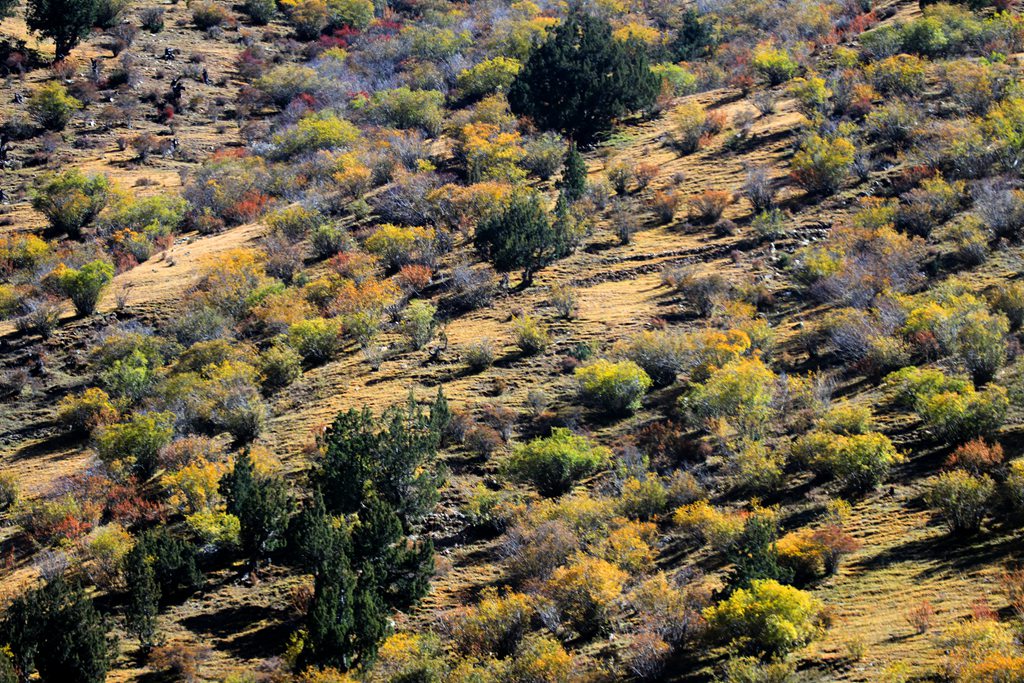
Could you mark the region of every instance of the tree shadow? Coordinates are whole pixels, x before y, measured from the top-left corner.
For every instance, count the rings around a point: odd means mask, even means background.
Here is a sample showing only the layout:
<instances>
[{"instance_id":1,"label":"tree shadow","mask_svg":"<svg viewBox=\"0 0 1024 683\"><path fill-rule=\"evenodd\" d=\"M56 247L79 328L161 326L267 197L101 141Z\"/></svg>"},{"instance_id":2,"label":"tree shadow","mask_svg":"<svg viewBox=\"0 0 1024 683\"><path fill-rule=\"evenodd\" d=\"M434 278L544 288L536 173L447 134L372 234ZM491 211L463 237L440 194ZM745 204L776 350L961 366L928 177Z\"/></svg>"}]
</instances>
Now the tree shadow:
<instances>
[{"instance_id":1,"label":"tree shadow","mask_svg":"<svg viewBox=\"0 0 1024 683\"><path fill-rule=\"evenodd\" d=\"M216 640L210 644L217 649L245 659L264 657L270 652L278 653L293 629L292 618L287 610L267 606L243 605L224 608L216 612L199 614L185 618L181 623L198 636L211 636Z\"/></svg>"}]
</instances>

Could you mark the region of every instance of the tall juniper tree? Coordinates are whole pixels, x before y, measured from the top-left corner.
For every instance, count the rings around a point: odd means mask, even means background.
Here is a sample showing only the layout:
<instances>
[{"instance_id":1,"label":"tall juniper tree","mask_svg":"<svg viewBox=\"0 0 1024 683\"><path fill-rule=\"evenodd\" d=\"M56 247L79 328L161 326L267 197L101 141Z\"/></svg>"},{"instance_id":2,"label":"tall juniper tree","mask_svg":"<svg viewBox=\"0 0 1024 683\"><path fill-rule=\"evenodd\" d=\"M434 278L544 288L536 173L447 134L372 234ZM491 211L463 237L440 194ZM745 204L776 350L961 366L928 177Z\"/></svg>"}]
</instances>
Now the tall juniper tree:
<instances>
[{"instance_id":1,"label":"tall juniper tree","mask_svg":"<svg viewBox=\"0 0 1024 683\"><path fill-rule=\"evenodd\" d=\"M258 570L260 562L270 553L284 546L292 507L292 502L286 483L279 478L257 472L248 451L244 451L237 457L233 470L222 477L220 488L225 497L227 512L238 517L240 524L240 538L243 550L248 556L252 570Z\"/></svg>"},{"instance_id":2,"label":"tall juniper tree","mask_svg":"<svg viewBox=\"0 0 1024 683\"><path fill-rule=\"evenodd\" d=\"M55 43L55 61L60 61L67 57L75 46L88 34L96 20L98 12L98 0L28 0L26 12L26 22L29 29L44 37L53 39Z\"/></svg>"},{"instance_id":3,"label":"tall juniper tree","mask_svg":"<svg viewBox=\"0 0 1024 683\"><path fill-rule=\"evenodd\" d=\"M139 541L128 554L125 559L125 581L128 587L128 598L125 613L127 631L138 639L141 647L146 651L155 644L156 634L156 621L161 593L152 561L147 552L147 544Z\"/></svg>"},{"instance_id":4,"label":"tall juniper tree","mask_svg":"<svg viewBox=\"0 0 1024 683\"><path fill-rule=\"evenodd\" d=\"M531 117L542 128L559 130L581 144L591 144L609 131L614 120L630 112L646 108L654 102L659 90L659 81L651 71L643 47L634 41L622 42L614 39L609 21L587 14L578 8L573 10L546 41L535 48L510 87L508 99L514 113Z\"/></svg>"},{"instance_id":5,"label":"tall juniper tree","mask_svg":"<svg viewBox=\"0 0 1024 683\"><path fill-rule=\"evenodd\" d=\"M13 602L0 625L0 641L10 651L12 660L22 680L27 680L33 671L37 671L41 680L74 683L103 683L110 665L110 642L103 619L82 588L58 576L39 588L31 590Z\"/></svg>"},{"instance_id":6,"label":"tall juniper tree","mask_svg":"<svg viewBox=\"0 0 1024 683\"><path fill-rule=\"evenodd\" d=\"M478 250L489 258L498 272L522 271L522 287L531 285L536 272L567 253L567 240L561 228L561 222L551 220L537 193L526 192L514 195L505 209L492 215L480 222L476 230L475 243Z\"/></svg>"},{"instance_id":7,"label":"tall juniper tree","mask_svg":"<svg viewBox=\"0 0 1024 683\"><path fill-rule=\"evenodd\" d=\"M314 494L293 520L289 531L291 557L314 576L314 593L306 618L306 633L300 658L301 665L331 666L344 670L371 664L381 641L390 633L390 610L407 607L425 594L434 567L432 542L409 535L436 502L441 475L432 464L440 437L450 418L450 410L440 390L428 414L423 414L410 395L409 403L385 411L379 427L369 410L340 413L324 438L324 455L313 474Z\"/></svg>"}]
</instances>

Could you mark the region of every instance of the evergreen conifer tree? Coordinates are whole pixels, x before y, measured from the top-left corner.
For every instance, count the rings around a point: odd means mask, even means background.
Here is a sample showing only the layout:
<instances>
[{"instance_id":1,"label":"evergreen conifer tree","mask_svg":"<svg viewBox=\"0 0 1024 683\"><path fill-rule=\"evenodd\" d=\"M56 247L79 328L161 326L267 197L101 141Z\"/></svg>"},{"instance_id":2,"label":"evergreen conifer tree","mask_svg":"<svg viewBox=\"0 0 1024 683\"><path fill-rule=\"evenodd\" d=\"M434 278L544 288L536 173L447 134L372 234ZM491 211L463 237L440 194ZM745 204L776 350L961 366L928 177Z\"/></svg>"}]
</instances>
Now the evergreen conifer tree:
<instances>
[{"instance_id":1,"label":"evergreen conifer tree","mask_svg":"<svg viewBox=\"0 0 1024 683\"><path fill-rule=\"evenodd\" d=\"M659 90L659 81L651 71L643 48L634 42L622 43L613 38L610 22L589 15L577 8L573 10L544 43L535 48L510 87L508 99L514 113L531 117L541 128L559 130L580 144L590 144L610 130L613 121L629 112L645 108L654 102Z\"/></svg>"},{"instance_id":2,"label":"evergreen conifer tree","mask_svg":"<svg viewBox=\"0 0 1024 683\"><path fill-rule=\"evenodd\" d=\"M577 145L574 141L569 144L569 149L565 160L563 174L559 185L561 192L561 196L570 202L576 201L582 197L586 190L587 176L587 169L582 155L579 151Z\"/></svg>"},{"instance_id":3,"label":"evergreen conifer tree","mask_svg":"<svg viewBox=\"0 0 1024 683\"><path fill-rule=\"evenodd\" d=\"M89 32L96 21L98 6L97 0L28 0L25 19L29 29L43 37L53 39L55 43L55 61L60 61L67 57L71 51Z\"/></svg>"}]
</instances>

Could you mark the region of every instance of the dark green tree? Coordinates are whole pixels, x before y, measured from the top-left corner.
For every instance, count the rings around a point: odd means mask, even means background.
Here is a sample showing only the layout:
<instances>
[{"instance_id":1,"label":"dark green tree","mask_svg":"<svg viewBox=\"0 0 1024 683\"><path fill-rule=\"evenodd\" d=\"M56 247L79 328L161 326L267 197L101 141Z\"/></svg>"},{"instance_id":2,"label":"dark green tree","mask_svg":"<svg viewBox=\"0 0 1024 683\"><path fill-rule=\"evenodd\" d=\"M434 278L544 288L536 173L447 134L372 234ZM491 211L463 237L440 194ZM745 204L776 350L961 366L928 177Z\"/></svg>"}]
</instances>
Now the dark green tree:
<instances>
[{"instance_id":1,"label":"dark green tree","mask_svg":"<svg viewBox=\"0 0 1024 683\"><path fill-rule=\"evenodd\" d=\"M314 490L312 495L292 519L289 526L288 536L289 558L294 564L311 573L316 574L323 563L334 553L338 552L336 540L336 528L327 512L322 496L319 491Z\"/></svg>"},{"instance_id":2,"label":"dark green tree","mask_svg":"<svg viewBox=\"0 0 1024 683\"><path fill-rule=\"evenodd\" d=\"M164 601L170 598L190 594L204 582L204 576L198 567L195 546L191 541L177 536L165 527L157 527L143 533L134 548L145 557L152 568L155 582L159 590L160 600Z\"/></svg>"},{"instance_id":3,"label":"dark green tree","mask_svg":"<svg viewBox=\"0 0 1024 683\"><path fill-rule=\"evenodd\" d=\"M390 607L399 608L407 607L425 595L430 577L433 573L433 547L430 541L411 541L403 532L401 520L387 502L375 495L369 495L352 531L351 548L351 564L359 573L361 586L368 587L372 579L378 582L373 588Z\"/></svg>"},{"instance_id":4,"label":"dark green tree","mask_svg":"<svg viewBox=\"0 0 1024 683\"><path fill-rule=\"evenodd\" d=\"M314 574L314 595L306 617L307 635L299 663L333 666L343 669L351 668L354 656L351 634L354 624L353 594L358 580L349 563L350 546L345 528L335 523L327 514L318 493L297 517L295 531L304 535L294 538L300 561Z\"/></svg>"},{"instance_id":5,"label":"dark green tree","mask_svg":"<svg viewBox=\"0 0 1024 683\"><path fill-rule=\"evenodd\" d=\"M292 500L285 482L277 477L260 474L256 472L248 451L243 451L236 460L233 470L223 476L220 488L225 497L227 511L238 517L240 524L240 538L243 550L248 555L252 569L257 570L261 561L269 554L285 545L292 506Z\"/></svg>"},{"instance_id":6,"label":"dark green tree","mask_svg":"<svg viewBox=\"0 0 1024 683\"><path fill-rule=\"evenodd\" d=\"M0 683L18 683L19 679L13 661L12 656L6 652L0 651Z\"/></svg>"},{"instance_id":7,"label":"dark green tree","mask_svg":"<svg viewBox=\"0 0 1024 683\"><path fill-rule=\"evenodd\" d=\"M561 196L570 202L576 201L582 197L586 190L587 180L587 170L583 155L579 152L577 144L573 141L569 145L569 149L565 160L563 172L559 187L561 191Z\"/></svg>"},{"instance_id":8,"label":"dark green tree","mask_svg":"<svg viewBox=\"0 0 1024 683\"><path fill-rule=\"evenodd\" d=\"M69 583L58 576L39 588L30 591L13 602L0 626L0 637L12 654L11 661L20 680L27 680L33 671L38 671L41 680L74 683L101 683L105 680L110 662L110 643L103 619L80 587Z\"/></svg>"},{"instance_id":9,"label":"dark green tree","mask_svg":"<svg viewBox=\"0 0 1024 683\"><path fill-rule=\"evenodd\" d=\"M437 441L439 445L443 444L452 420L452 412L441 386L439 386L434 402L431 404L429 414L429 423L430 429L436 437Z\"/></svg>"},{"instance_id":10,"label":"dark green tree","mask_svg":"<svg viewBox=\"0 0 1024 683\"><path fill-rule=\"evenodd\" d=\"M675 37L670 43L668 48L676 60L683 61L690 61L707 56L717 43L715 24L711 18L703 16L695 9L691 7L683 10L680 19L680 25Z\"/></svg>"},{"instance_id":11,"label":"dark green tree","mask_svg":"<svg viewBox=\"0 0 1024 683\"><path fill-rule=\"evenodd\" d=\"M10 650L12 662L20 681L26 681L35 669L35 658L38 647L42 629L45 625L39 590L29 591L15 599L7 609L0 627L0 641Z\"/></svg>"},{"instance_id":12,"label":"dark green tree","mask_svg":"<svg viewBox=\"0 0 1024 683\"><path fill-rule=\"evenodd\" d=\"M88 35L96 20L98 7L98 0L28 0L25 18L29 29L43 37L53 39L55 43L55 61L60 61L67 57L81 39Z\"/></svg>"},{"instance_id":13,"label":"dark green tree","mask_svg":"<svg viewBox=\"0 0 1024 683\"><path fill-rule=\"evenodd\" d=\"M531 117L541 128L558 130L582 144L590 144L609 131L614 120L630 112L648 107L655 101L660 84L650 69L643 47L633 42L623 43L615 40L609 22L574 9L546 41L534 49L509 89L508 99L514 113Z\"/></svg>"},{"instance_id":14,"label":"dark green tree","mask_svg":"<svg viewBox=\"0 0 1024 683\"><path fill-rule=\"evenodd\" d=\"M54 583L58 584L42 636L36 660L36 667L43 681L57 681L71 683L103 683L110 666L110 644L103 619L81 588L67 586L60 578L47 585L48 590Z\"/></svg>"},{"instance_id":15,"label":"dark green tree","mask_svg":"<svg viewBox=\"0 0 1024 683\"><path fill-rule=\"evenodd\" d=\"M438 499L437 489L444 477L443 469L434 466L439 440L435 427L442 419L443 406L438 405L432 418L426 415L412 402L406 405L389 408L380 418L381 429L369 409L351 410L338 416L323 438L324 452L313 474L313 481L322 493L327 510L336 514L351 514L359 511L369 493L374 492L393 508L407 528L417 523L435 506Z\"/></svg>"},{"instance_id":16,"label":"dark green tree","mask_svg":"<svg viewBox=\"0 0 1024 683\"><path fill-rule=\"evenodd\" d=\"M530 286L536 272L567 253L566 240L557 223L551 221L537 193L527 192L514 195L505 209L482 220L476 229L475 244L478 250L490 260L499 272L522 270L522 286Z\"/></svg>"},{"instance_id":17,"label":"dark green tree","mask_svg":"<svg viewBox=\"0 0 1024 683\"><path fill-rule=\"evenodd\" d=\"M11 17L15 15L19 5L18 0L0 0L0 19L3 19Z\"/></svg>"},{"instance_id":18,"label":"dark green tree","mask_svg":"<svg viewBox=\"0 0 1024 683\"><path fill-rule=\"evenodd\" d=\"M137 543L125 558L125 581L128 587L128 598L125 611L126 627L128 632L138 638L140 645L144 650L149 650L155 644L156 632L156 623L161 595L160 587L157 581L151 558L147 554L147 544Z\"/></svg>"},{"instance_id":19,"label":"dark green tree","mask_svg":"<svg viewBox=\"0 0 1024 683\"><path fill-rule=\"evenodd\" d=\"M763 515L752 515L746 522L742 533L727 555L734 566L728 581L729 590L749 587L751 582L755 580L771 579L784 583L790 583L793 577L792 571L779 565L777 547L777 529L775 521Z\"/></svg>"}]
</instances>

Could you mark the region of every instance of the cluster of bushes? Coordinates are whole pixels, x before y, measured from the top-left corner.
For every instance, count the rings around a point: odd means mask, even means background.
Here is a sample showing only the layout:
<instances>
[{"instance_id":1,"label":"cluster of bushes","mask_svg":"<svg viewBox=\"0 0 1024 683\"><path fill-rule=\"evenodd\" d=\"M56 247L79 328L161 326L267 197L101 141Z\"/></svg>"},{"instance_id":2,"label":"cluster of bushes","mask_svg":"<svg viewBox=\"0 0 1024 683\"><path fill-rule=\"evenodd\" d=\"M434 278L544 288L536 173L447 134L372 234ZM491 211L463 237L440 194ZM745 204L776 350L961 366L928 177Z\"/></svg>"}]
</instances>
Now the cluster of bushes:
<instances>
[{"instance_id":1,"label":"cluster of bushes","mask_svg":"<svg viewBox=\"0 0 1024 683\"><path fill-rule=\"evenodd\" d=\"M267 417L266 397L355 342L375 369L382 362L381 331L398 331L415 351L428 345L449 311L485 304L496 289L493 270L451 265L445 253L468 238L498 272L521 271L524 287L549 264L568 255L602 215L625 244L639 227L637 192L669 224L685 197L659 184L656 165L611 163L606 178L591 181L576 145L601 142L631 113L668 111L668 142L681 153L696 153L726 127L723 114L692 102L676 106L671 96L717 85L787 87L809 119L791 158L789 180L811 195L837 193L894 150L924 167L894 180L900 201L870 200L827 239L780 258L815 297L843 304L822 328L831 349L855 370L880 378L936 437L957 447L955 468L937 478L929 498L957 531L977 528L996 496L1019 508L1021 471L968 439L993 437L1008 412L1007 391L990 382L1008 358L1007 336L1024 309L1011 289L986 302L961 286L909 297L924 281L928 243L967 267L983 261L996 238L1018 238L1022 201L1013 187L970 188L963 180L1019 165L1024 116L997 63L929 65L928 58L1020 50L1019 22L1008 13L982 17L957 6L930 6L920 18L867 32L858 52L839 46L818 66L805 46L853 36L876 19L856 4L651 10L593 6L559 18L528 3L479 7L473 22L435 8L392 7L378 20L370 0L250 0L243 11L259 25L281 12L304 46L307 64L272 64L262 46L249 47L239 66L256 81L239 96L238 117L277 107L274 123L241 126L247 148L219 152L184 180L183 198L134 199L102 178L69 171L43 180L32 198L57 235L102 243L111 257L87 244L69 254L30 236L0 240L0 266L19 273L16 285L0 285L0 316L20 316L19 327L48 334L57 319L53 296L70 298L79 314L90 315L115 272L150 258L184 225L206 234L261 219L271 231L258 248L229 251L204 266L183 315L158 332L111 331L94 358L96 386L60 402L58 419L93 445L111 483L159 494L144 501L183 515L190 538L218 552L242 552L253 568L286 545L314 583L304 625L287 650L290 666L361 667L367 679L565 680L580 663L560 642L620 629L622 665L636 677L656 677L674 650L699 633L758 657L781 657L822 634L821 605L795 586L829 574L856 545L835 520L780 535L777 519L762 508L748 514L715 509L695 476L678 468L684 458L700 459L711 488L775 496L787 472L804 466L854 492L877 487L903 457L864 411L847 406L822 413L821 385L772 365L773 329L756 311L771 307L769 290L683 269L666 271L665 282L709 325L686 333L667 326L635 335L601 358L579 345L561 363L575 378L581 402L615 417L637 412L650 388L685 382L677 407L691 435L670 424L611 450L561 426L517 446L500 462L503 481L531 486L543 499L485 488L470 500L471 519L503 532L509 590L485 593L435 633L392 634L384 616L423 595L432 554L419 526L437 501L436 450L448 438L486 456L510 443L517 416L499 406L480 409L481 419L450 419L440 398L427 416L409 405L376 420L366 412L340 415L322 439L308 504L296 515L289 491L256 448L231 463L210 438L226 432L239 444L254 440ZM108 584L121 564L132 588L132 632L151 646L162 562L148 560L158 539L131 539L120 518L79 494L26 506L24 522L44 542L89 537L90 570ZM677 526L715 546L735 568L714 606L698 582L683 587L655 569L657 522L672 508ZM43 129L63 130L87 99L53 81L31 94L27 112ZM786 232L772 182L754 168L742 192L754 210L749 226L760 239L777 239ZM687 199L689 220L730 236L740 228L721 217L735 199L729 191L709 190ZM980 118L923 126L918 99L936 72L946 96ZM523 312L512 321L513 342L527 357L564 344L538 316ZM214 35L236 18L214 2L191 5L192 22ZM491 366L495 349L482 340L463 353L473 371ZM568 321L577 309L573 292L553 291L549 303ZM957 363L973 380L917 366L940 356ZM529 401L538 426L554 414L546 397L534 391ZM747 139L756 114L734 119L730 149ZM739 657L726 666L733 680L764 671ZM595 476L619 498L582 494L580 484ZM773 99L759 92L757 109L768 117ZM543 193L558 173L556 202Z\"/></svg>"}]
</instances>

